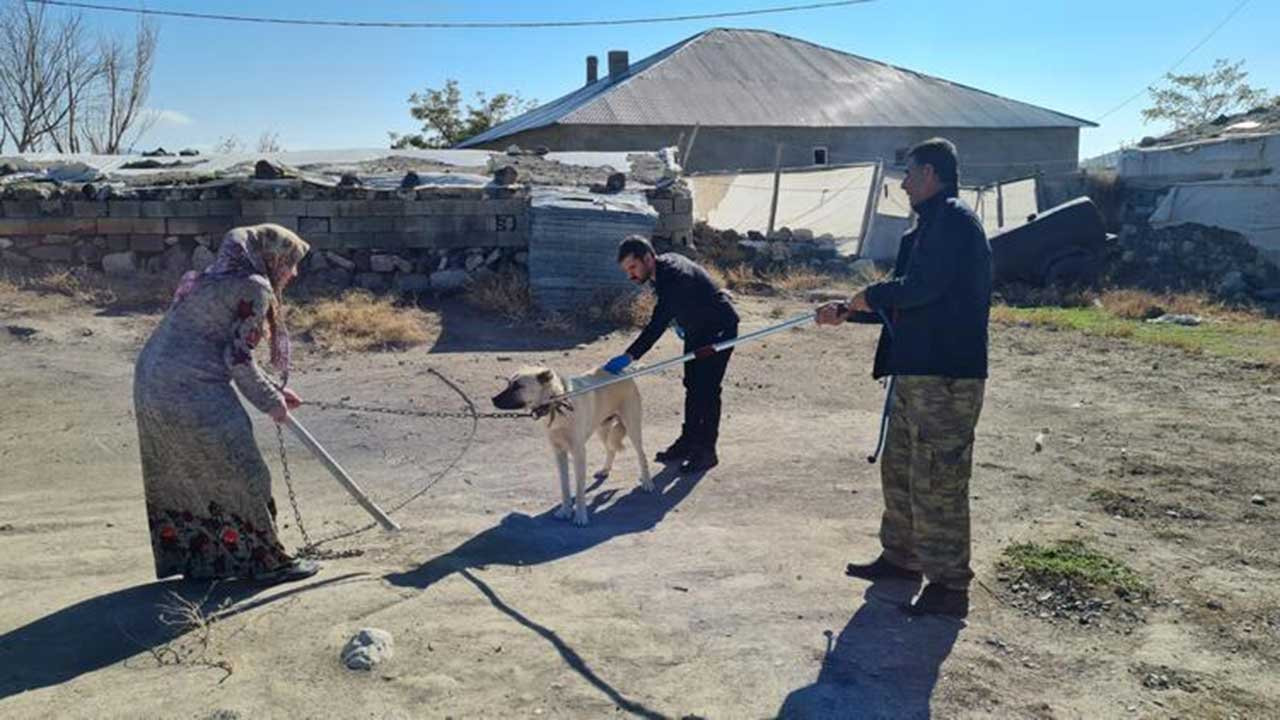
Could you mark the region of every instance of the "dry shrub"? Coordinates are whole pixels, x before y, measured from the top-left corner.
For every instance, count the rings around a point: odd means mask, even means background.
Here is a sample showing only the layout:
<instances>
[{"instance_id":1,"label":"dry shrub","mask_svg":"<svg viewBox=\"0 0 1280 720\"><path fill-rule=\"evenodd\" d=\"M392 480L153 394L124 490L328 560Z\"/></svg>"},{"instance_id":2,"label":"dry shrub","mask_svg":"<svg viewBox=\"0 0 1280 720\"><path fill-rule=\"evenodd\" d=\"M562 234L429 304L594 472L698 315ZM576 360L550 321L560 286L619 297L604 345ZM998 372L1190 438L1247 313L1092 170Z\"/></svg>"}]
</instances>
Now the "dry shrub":
<instances>
[{"instance_id":1,"label":"dry shrub","mask_svg":"<svg viewBox=\"0 0 1280 720\"><path fill-rule=\"evenodd\" d=\"M604 306L604 319L613 326L619 328L637 328L645 326L651 317L656 303L656 296L651 292L643 292L625 291L618 294Z\"/></svg>"},{"instance_id":2,"label":"dry shrub","mask_svg":"<svg viewBox=\"0 0 1280 720\"><path fill-rule=\"evenodd\" d=\"M491 274L470 280L467 285L464 300L479 309L496 313L510 320L524 320L534 313L534 305L527 275L510 270L499 273Z\"/></svg>"},{"instance_id":3,"label":"dry shrub","mask_svg":"<svg viewBox=\"0 0 1280 720\"><path fill-rule=\"evenodd\" d=\"M1157 293L1136 289L1113 289L1102 292L1097 302L1111 314L1122 318L1140 320L1158 316L1163 313L1186 314L1227 318L1245 319L1260 315L1259 311L1253 311L1229 308L1202 293Z\"/></svg>"},{"instance_id":4,"label":"dry shrub","mask_svg":"<svg viewBox=\"0 0 1280 720\"><path fill-rule=\"evenodd\" d=\"M100 307L133 307L153 309L162 309L169 304L178 279L176 275L137 274L129 277L113 277L85 267L67 268L46 267L37 269L8 269L0 280L0 290L7 293L30 292L45 296L61 296L77 302Z\"/></svg>"},{"instance_id":5,"label":"dry shrub","mask_svg":"<svg viewBox=\"0 0 1280 720\"><path fill-rule=\"evenodd\" d=\"M415 307L397 307L391 297L376 297L367 291L353 290L336 299L323 300L295 307L290 312L289 323L301 336L306 337L323 349L334 352L405 349L428 342L439 331L436 317Z\"/></svg>"}]
</instances>

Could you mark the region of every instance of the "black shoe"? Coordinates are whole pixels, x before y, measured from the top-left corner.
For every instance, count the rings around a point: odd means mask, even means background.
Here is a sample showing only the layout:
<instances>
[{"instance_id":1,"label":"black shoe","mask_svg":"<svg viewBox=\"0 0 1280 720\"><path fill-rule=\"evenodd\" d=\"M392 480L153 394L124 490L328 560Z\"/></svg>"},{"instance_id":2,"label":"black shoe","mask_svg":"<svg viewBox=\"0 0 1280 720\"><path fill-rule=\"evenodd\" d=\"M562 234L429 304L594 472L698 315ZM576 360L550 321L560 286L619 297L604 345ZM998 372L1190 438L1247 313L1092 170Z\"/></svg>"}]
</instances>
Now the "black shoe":
<instances>
[{"instance_id":1,"label":"black shoe","mask_svg":"<svg viewBox=\"0 0 1280 720\"><path fill-rule=\"evenodd\" d=\"M892 563L881 556L869 564L861 564L849 563L846 568L846 575L872 581L887 579L898 579L918 582L923 578L920 572L901 567Z\"/></svg>"},{"instance_id":2,"label":"black shoe","mask_svg":"<svg viewBox=\"0 0 1280 720\"><path fill-rule=\"evenodd\" d=\"M682 435L664 450L658 452L655 456L655 461L661 463L670 463L688 458L693 445Z\"/></svg>"},{"instance_id":3,"label":"black shoe","mask_svg":"<svg viewBox=\"0 0 1280 720\"><path fill-rule=\"evenodd\" d=\"M688 459L680 466L680 472L685 475L697 474L706 472L718 465L718 457L714 449L696 448L690 453Z\"/></svg>"},{"instance_id":4,"label":"black shoe","mask_svg":"<svg viewBox=\"0 0 1280 720\"><path fill-rule=\"evenodd\" d=\"M967 616L969 608L968 590L957 590L948 588L936 583L930 583L924 589L914 603L906 609L912 616L935 615L941 615L963 620Z\"/></svg>"},{"instance_id":5,"label":"black shoe","mask_svg":"<svg viewBox=\"0 0 1280 720\"><path fill-rule=\"evenodd\" d=\"M314 575L320 570L320 565L314 561L307 559L294 559L293 561L270 572L255 576L251 579L258 584L271 585L302 580Z\"/></svg>"}]
</instances>

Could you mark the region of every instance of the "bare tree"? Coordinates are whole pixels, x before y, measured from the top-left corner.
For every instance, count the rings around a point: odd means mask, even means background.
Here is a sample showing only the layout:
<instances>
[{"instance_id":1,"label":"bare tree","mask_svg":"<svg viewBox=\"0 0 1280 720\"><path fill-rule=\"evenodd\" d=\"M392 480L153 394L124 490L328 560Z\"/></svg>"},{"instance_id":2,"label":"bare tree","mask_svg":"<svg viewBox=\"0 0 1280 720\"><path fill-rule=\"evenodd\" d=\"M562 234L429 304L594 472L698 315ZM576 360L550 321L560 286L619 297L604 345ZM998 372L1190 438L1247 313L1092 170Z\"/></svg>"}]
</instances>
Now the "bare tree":
<instances>
[{"instance_id":1,"label":"bare tree","mask_svg":"<svg viewBox=\"0 0 1280 720\"><path fill-rule=\"evenodd\" d=\"M229 154L238 153L244 151L244 144L235 134L224 137L221 137L213 146L212 152L216 154Z\"/></svg>"},{"instance_id":2,"label":"bare tree","mask_svg":"<svg viewBox=\"0 0 1280 720\"><path fill-rule=\"evenodd\" d=\"M99 55L101 67L100 95L95 101L91 119L86 124L84 136L95 153L116 154L133 144L156 123L157 115L145 111L145 104L149 93L151 73L154 63L159 33L154 25L144 20L139 22L131 49L116 38L105 38L99 44Z\"/></svg>"},{"instance_id":3,"label":"bare tree","mask_svg":"<svg viewBox=\"0 0 1280 720\"><path fill-rule=\"evenodd\" d=\"M284 151L280 144L278 134L270 131L265 131L259 136L257 151L263 153L272 153Z\"/></svg>"},{"instance_id":4,"label":"bare tree","mask_svg":"<svg viewBox=\"0 0 1280 720\"><path fill-rule=\"evenodd\" d=\"M74 118L73 108L77 99L92 81L97 72L91 57L83 48L83 32L81 16L72 14L57 20L48 17L45 5L11 1L0 9L0 117L4 133L14 144L18 152L38 151L47 139L61 150L69 117Z\"/></svg>"}]
</instances>

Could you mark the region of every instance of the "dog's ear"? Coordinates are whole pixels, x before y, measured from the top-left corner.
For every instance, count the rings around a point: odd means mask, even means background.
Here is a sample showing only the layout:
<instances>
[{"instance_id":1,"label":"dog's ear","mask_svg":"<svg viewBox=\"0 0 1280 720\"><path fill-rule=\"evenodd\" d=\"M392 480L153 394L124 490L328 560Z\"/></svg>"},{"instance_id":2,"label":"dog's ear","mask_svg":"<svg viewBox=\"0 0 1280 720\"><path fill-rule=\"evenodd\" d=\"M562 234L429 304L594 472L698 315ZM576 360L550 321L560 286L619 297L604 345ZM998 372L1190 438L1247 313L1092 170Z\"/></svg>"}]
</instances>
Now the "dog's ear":
<instances>
[{"instance_id":1,"label":"dog's ear","mask_svg":"<svg viewBox=\"0 0 1280 720\"><path fill-rule=\"evenodd\" d=\"M552 380L554 376L552 371L548 369L541 372L536 376L537 381L544 385L549 384Z\"/></svg>"}]
</instances>

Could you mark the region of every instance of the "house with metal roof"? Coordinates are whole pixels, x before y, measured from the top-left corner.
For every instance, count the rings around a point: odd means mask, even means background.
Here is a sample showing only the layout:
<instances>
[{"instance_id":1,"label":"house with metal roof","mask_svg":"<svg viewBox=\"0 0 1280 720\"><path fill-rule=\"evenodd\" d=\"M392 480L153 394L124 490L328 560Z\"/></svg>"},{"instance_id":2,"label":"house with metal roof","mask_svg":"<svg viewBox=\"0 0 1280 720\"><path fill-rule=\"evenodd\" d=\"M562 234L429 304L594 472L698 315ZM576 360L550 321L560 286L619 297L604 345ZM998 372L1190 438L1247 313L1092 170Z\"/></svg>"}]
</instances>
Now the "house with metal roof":
<instances>
[{"instance_id":1,"label":"house with metal roof","mask_svg":"<svg viewBox=\"0 0 1280 720\"><path fill-rule=\"evenodd\" d=\"M558 151L580 150L619 151L676 146L688 150L683 164L690 171L772 169L780 145L782 167L878 161L901 164L907 147L938 134L957 143L965 183L984 182L1037 173L1058 174L1077 169L1080 128L1097 126L1090 121L773 32L747 29L712 29L692 36L633 64L625 51L610 51L606 76L598 76L596 57L588 57L584 86L467 140L460 147L501 149L514 144L526 149L541 146Z\"/></svg>"},{"instance_id":2,"label":"house with metal roof","mask_svg":"<svg viewBox=\"0 0 1280 720\"><path fill-rule=\"evenodd\" d=\"M586 59L586 85L461 143L461 147L547 147L551 150L645 150L668 146L689 147L684 163L688 170L772 169L780 144L782 167L855 163L876 159L899 164L912 144L940 134L957 144L964 182L988 182L1035 173L1058 174L1077 169L1080 128L1097 126L1092 122L910 70L759 29L717 28L702 32L632 64L625 50L608 54L608 74L599 78L594 55Z\"/></svg>"}]
</instances>

